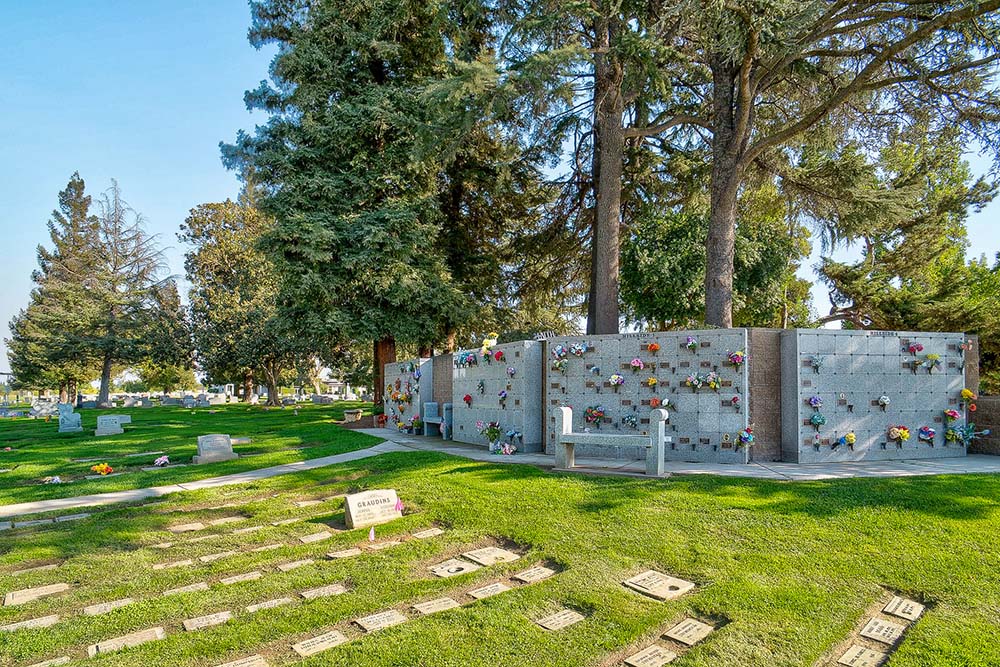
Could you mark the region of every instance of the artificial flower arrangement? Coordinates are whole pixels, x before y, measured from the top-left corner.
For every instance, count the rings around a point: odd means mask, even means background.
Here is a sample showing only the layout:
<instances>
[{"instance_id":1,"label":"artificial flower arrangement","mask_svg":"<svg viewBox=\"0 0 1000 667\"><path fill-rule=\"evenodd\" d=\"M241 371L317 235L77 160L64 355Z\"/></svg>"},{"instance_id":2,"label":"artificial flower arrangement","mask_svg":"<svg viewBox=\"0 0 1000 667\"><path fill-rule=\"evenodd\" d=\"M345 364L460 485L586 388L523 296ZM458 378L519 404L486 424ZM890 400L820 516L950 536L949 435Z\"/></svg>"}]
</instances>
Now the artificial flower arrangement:
<instances>
[{"instance_id":1,"label":"artificial flower arrangement","mask_svg":"<svg viewBox=\"0 0 1000 667\"><path fill-rule=\"evenodd\" d=\"M852 431L839 438L834 446L835 449L838 446L847 446L852 449L856 441L856 434Z\"/></svg>"},{"instance_id":2,"label":"artificial flower arrangement","mask_svg":"<svg viewBox=\"0 0 1000 667\"><path fill-rule=\"evenodd\" d=\"M933 354L928 354L922 364L927 369L930 374L934 369L940 367L941 361L940 355L931 353Z\"/></svg>"},{"instance_id":3,"label":"artificial flower arrangement","mask_svg":"<svg viewBox=\"0 0 1000 667\"><path fill-rule=\"evenodd\" d=\"M703 385L704 379L702 375L696 373L688 376L685 380L685 386L691 387L696 394Z\"/></svg>"},{"instance_id":4,"label":"artificial flower arrangement","mask_svg":"<svg viewBox=\"0 0 1000 667\"><path fill-rule=\"evenodd\" d=\"M512 443L499 443L497 447L492 450L492 454L497 455L514 455L517 451L517 447Z\"/></svg>"},{"instance_id":5,"label":"artificial flower arrangement","mask_svg":"<svg viewBox=\"0 0 1000 667\"><path fill-rule=\"evenodd\" d=\"M661 400L657 397L653 397L652 399L651 397L649 404L651 409L655 409L660 407L662 403L661 404Z\"/></svg>"},{"instance_id":6,"label":"artificial flower arrangement","mask_svg":"<svg viewBox=\"0 0 1000 667\"><path fill-rule=\"evenodd\" d=\"M618 373L614 373L608 378L608 382L617 393L618 388L624 385L625 381L624 377Z\"/></svg>"},{"instance_id":7,"label":"artificial flower arrangement","mask_svg":"<svg viewBox=\"0 0 1000 667\"><path fill-rule=\"evenodd\" d=\"M557 358L553 363L553 369L558 371L562 373L566 372L568 365L567 359L563 358Z\"/></svg>"},{"instance_id":8,"label":"artificial flower arrangement","mask_svg":"<svg viewBox=\"0 0 1000 667\"><path fill-rule=\"evenodd\" d=\"M598 377L601 373L600 367L595 365L590 368L590 372L594 375L598 375Z\"/></svg>"},{"instance_id":9,"label":"artificial flower arrangement","mask_svg":"<svg viewBox=\"0 0 1000 667\"><path fill-rule=\"evenodd\" d=\"M963 353L971 351L973 347L973 343L971 339L969 339L959 345L959 348Z\"/></svg>"},{"instance_id":10,"label":"artificial flower arrangement","mask_svg":"<svg viewBox=\"0 0 1000 667\"><path fill-rule=\"evenodd\" d=\"M816 429L817 433L819 432L821 427L826 424L827 420L823 414L817 411L810 418L810 422Z\"/></svg>"},{"instance_id":11,"label":"artificial flower arrangement","mask_svg":"<svg viewBox=\"0 0 1000 667\"><path fill-rule=\"evenodd\" d=\"M812 395L808 400L808 404L813 408L817 410L823 406L823 399L817 395Z\"/></svg>"},{"instance_id":12,"label":"artificial flower arrangement","mask_svg":"<svg viewBox=\"0 0 1000 667\"><path fill-rule=\"evenodd\" d=\"M741 399L738 395L734 395L730 400L730 404L735 408L739 409L741 403Z\"/></svg>"},{"instance_id":13,"label":"artificial flower arrangement","mask_svg":"<svg viewBox=\"0 0 1000 667\"><path fill-rule=\"evenodd\" d=\"M745 352L741 350L736 351L727 351L727 359L738 371L745 362L746 358Z\"/></svg>"},{"instance_id":14,"label":"artificial flower arrangement","mask_svg":"<svg viewBox=\"0 0 1000 667\"><path fill-rule=\"evenodd\" d=\"M406 432L407 428L407 427L406 423L400 420L396 422L396 425L399 432L402 433Z\"/></svg>"},{"instance_id":15,"label":"artificial flower arrangement","mask_svg":"<svg viewBox=\"0 0 1000 667\"><path fill-rule=\"evenodd\" d=\"M722 385L722 379L714 370L703 377L705 385L714 391L718 392Z\"/></svg>"},{"instance_id":16,"label":"artificial flower arrangement","mask_svg":"<svg viewBox=\"0 0 1000 667\"><path fill-rule=\"evenodd\" d=\"M928 426L921 426L918 431L918 440L920 441L927 442L933 444L934 439L936 435L936 430Z\"/></svg>"},{"instance_id":17,"label":"artificial flower arrangement","mask_svg":"<svg viewBox=\"0 0 1000 667\"><path fill-rule=\"evenodd\" d=\"M687 336L685 344L685 347L689 350L693 352L697 350L699 344L696 338L692 336Z\"/></svg>"},{"instance_id":18,"label":"artificial flower arrangement","mask_svg":"<svg viewBox=\"0 0 1000 667\"><path fill-rule=\"evenodd\" d=\"M960 395L961 400L966 407L970 407L972 405L972 401L976 400L977 398L976 394L971 390L967 388L963 388Z\"/></svg>"},{"instance_id":19,"label":"artificial flower arrangement","mask_svg":"<svg viewBox=\"0 0 1000 667\"><path fill-rule=\"evenodd\" d=\"M469 351L465 351L455 356L455 366L458 367L465 368L478 365L478 356L476 353Z\"/></svg>"},{"instance_id":20,"label":"artificial flower arrangement","mask_svg":"<svg viewBox=\"0 0 1000 667\"><path fill-rule=\"evenodd\" d=\"M963 427L948 427L945 432L945 443L951 443L960 442L964 444L963 432Z\"/></svg>"},{"instance_id":21,"label":"artificial flower arrangement","mask_svg":"<svg viewBox=\"0 0 1000 667\"><path fill-rule=\"evenodd\" d=\"M481 351L482 358L486 363L487 365L491 365L493 360L493 355L491 351L484 347Z\"/></svg>"},{"instance_id":22,"label":"artificial flower arrangement","mask_svg":"<svg viewBox=\"0 0 1000 667\"><path fill-rule=\"evenodd\" d=\"M567 357L568 351L565 345L557 344L551 350L551 354L554 359L564 359Z\"/></svg>"},{"instance_id":23,"label":"artificial flower arrangement","mask_svg":"<svg viewBox=\"0 0 1000 667\"><path fill-rule=\"evenodd\" d=\"M417 368L413 371L412 375L413 379L418 382L422 376L422 373L419 368Z\"/></svg>"},{"instance_id":24,"label":"artificial flower arrangement","mask_svg":"<svg viewBox=\"0 0 1000 667\"><path fill-rule=\"evenodd\" d=\"M503 435L503 432L499 425L499 422L484 422L480 420L476 422L476 427L482 437L490 444L491 452L495 449Z\"/></svg>"},{"instance_id":25,"label":"artificial flower arrangement","mask_svg":"<svg viewBox=\"0 0 1000 667\"><path fill-rule=\"evenodd\" d=\"M569 350L572 354L577 357L583 357L590 347L585 343L575 343L570 346Z\"/></svg>"},{"instance_id":26,"label":"artificial flower arrangement","mask_svg":"<svg viewBox=\"0 0 1000 667\"><path fill-rule=\"evenodd\" d=\"M894 425L889 427L887 435L890 441L895 441L899 447L905 442L910 439L910 432L907 426L901 425Z\"/></svg>"},{"instance_id":27,"label":"artificial flower arrangement","mask_svg":"<svg viewBox=\"0 0 1000 667\"><path fill-rule=\"evenodd\" d=\"M158 467L164 467L170 465L169 457L166 455L161 456L154 460L153 466Z\"/></svg>"},{"instance_id":28,"label":"artificial flower arrangement","mask_svg":"<svg viewBox=\"0 0 1000 667\"><path fill-rule=\"evenodd\" d=\"M514 377L516 373L516 369L512 366L508 366L506 370L506 372L509 378L513 378Z\"/></svg>"},{"instance_id":29,"label":"artificial flower arrangement","mask_svg":"<svg viewBox=\"0 0 1000 667\"><path fill-rule=\"evenodd\" d=\"M953 409L949 409L944 411L944 416L947 424L951 424L961 419L963 417L959 411Z\"/></svg>"},{"instance_id":30,"label":"artificial flower arrangement","mask_svg":"<svg viewBox=\"0 0 1000 667\"><path fill-rule=\"evenodd\" d=\"M56 475L56 476L45 477L43 480L43 484L62 484L61 476Z\"/></svg>"},{"instance_id":31,"label":"artificial flower arrangement","mask_svg":"<svg viewBox=\"0 0 1000 667\"><path fill-rule=\"evenodd\" d=\"M633 372L637 372L645 368L644 362L639 358L633 358L629 363L630 366Z\"/></svg>"},{"instance_id":32,"label":"artificial flower arrangement","mask_svg":"<svg viewBox=\"0 0 1000 667\"><path fill-rule=\"evenodd\" d=\"M737 439L739 447L740 446L749 448L754 444L754 436L752 427L748 427L739 432Z\"/></svg>"},{"instance_id":33,"label":"artificial flower arrangement","mask_svg":"<svg viewBox=\"0 0 1000 667\"><path fill-rule=\"evenodd\" d=\"M825 360L824 356L814 355L810 358L810 364L816 373L820 373L822 367L823 367Z\"/></svg>"},{"instance_id":34,"label":"artificial flower arrangement","mask_svg":"<svg viewBox=\"0 0 1000 667\"><path fill-rule=\"evenodd\" d=\"M477 390L480 395L484 395L485 393L485 383L483 380L479 380L477 384Z\"/></svg>"},{"instance_id":35,"label":"artificial flower arrangement","mask_svg":"<svg viewBox=\"0 0 1000 667\"><path fill-rule=\"evenodd\" d=\"M515 429L512 428L506 432L506 435L509 440L511 445L515 444L515 440L519 441L523 441L523 434Z\"/></svg>"},{"instance_id":36,"label":"artificial flower arrangement","mask_svg":"<svg viewBox=\"0 0 1000 667\"><path fill-rule=\"evenodd\" d=\"M464 394L463 400L467 406L471 408L473 400L472 396L470 394L466 394L465 396Z\"/></svg>"},{"instance_id":37,"label":"artificial flower arrangement","mask_svg":"<svg viewBox=\"0 0 1000 667\"><path fill-rule=\"evenodd\" d=\"M591 406L586 409L584 415L585 422L592 424L596 424L599 429L601 421L605 418L605 410L603 406Z\"/></svg>"},{"instance_id":38,"label":"artificial flower arrangement","mask_svg":"<svg viewBox=\"0 0 1000 667\"><path fill-rule=\"evenodd\" d=\"M911 355L915 356L924 350L924 346L917 342L913 342L915 343L910 343L907 349Z\"/></svg>"},{"instance_id":39,"label":"artificial flower arrangement","mask_svg":"<svg viewBox=\"0 0 1000 667\"><path fill-rule=\"evenodd\" d=\"M657 343L654 342L647 345L647 349L649 353L655 355L662 347Z\"/></svg>"},{"instance_id":40,"label":"artificial flower arrangement","mask_svg":"<svg viewBox=\"0 0 1000 667\"><path fill-rule=\"evenodd\" d=\"M634 429L638 427L638 419L637 415L633 413L629 413L622 417L622 424L630 427Z\"/></svg>"},{"instance_id":41,"label":"artificial flower arrangement","mask_svg":"<svg viewBox=\"0 0 1000 667\"><path fill-rule=\"evenodd\" d=\"M498 362L505 362L505 353L501 350L496 350L493 354L493 358Z\"/></svg>"},{"instance_id":42,"label":"artificial flower arrangement","mask_svg":"<svg viewBox=\"0 0 1000 667\"><path fill-rule=\"evenodd\" d=\"M508 395L506 390L502 390L498 392L498 397L501 407L506 408L505 403L507 399Z\"/></svg>"},{"instance_id":43,"label":"artificial flower arrangement","mask_svg":"<svg viewBox=\"0 0 1000 667\"><path fill-rule=\"evenodd\" d=\"M891 399L886 395L881 395L877 400L878 405L880 406L884 413L891 402Z\"/></svg>"},{"instance_id":44,"label":"artificial flower arrangement","mask_svg":"<svg viewBox=\"0 0 1000 667\"><path fill-rule=\"evenodd\" d=\"M657 378L653 377L648 377L644 383L647 387L654 388L657 386L658 382Z\"/></svg>"},{"instance_id":45,"label":"artificial flower arrangement","mask_svg":"<svg viewBox=\"0 0 1000 667\"><path fill-rule=\"evenodd\" d=\"M413 415L409 420L409 425L414 431L418 432L422 431L423 425L422 419L417 415Z\"/></svg>"},{"instance_id":46,"label":"artificial flower arrangement","mask_svg":"<svg viewBox=\"0 0 1000 667\"><path fill-rule=\"evenodd\" d=\"M112 473L115 470L105 462L95 465L90 468L93 472L99 475L104 476Z\"/></svg>"}]
</instances>

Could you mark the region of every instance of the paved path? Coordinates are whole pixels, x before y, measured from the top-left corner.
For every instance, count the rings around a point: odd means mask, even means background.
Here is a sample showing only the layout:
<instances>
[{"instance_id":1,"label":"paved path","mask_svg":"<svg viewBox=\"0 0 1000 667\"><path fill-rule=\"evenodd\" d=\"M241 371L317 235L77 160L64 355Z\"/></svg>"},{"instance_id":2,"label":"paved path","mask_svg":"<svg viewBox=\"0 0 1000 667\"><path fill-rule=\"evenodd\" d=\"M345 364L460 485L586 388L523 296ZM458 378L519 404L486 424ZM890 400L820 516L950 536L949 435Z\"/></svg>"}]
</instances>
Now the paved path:
<instances>
[{"instance_id":1,"label":"paved path","mask_svg":"<svg viewBox=\"0 0 1000 667\"><path fill-rule=\"evenodd\" d=\"M140 501L173 493L238 484L377 456L388 452L411 451L434 451L495 464L532 465L547 468L554 468L554 456L540 453L523 453L512 456L493 455L482 447L399 433L383 429L358 429L385 440L372 448L179 484L0 506L0 518L9 518L31 514ZM666 462L666 475L710 474L723 476L790 481L811 481L866 477L894 477L947 474L1000 473L1000 456L971 455L963 457L921 460L817 464L805 465L777 462L741 464L718 464ZM644 476L645 461L576 458L581 473ZM0 522L0 529L10 528L9 522Z\"/></svg>"}]
</instances>

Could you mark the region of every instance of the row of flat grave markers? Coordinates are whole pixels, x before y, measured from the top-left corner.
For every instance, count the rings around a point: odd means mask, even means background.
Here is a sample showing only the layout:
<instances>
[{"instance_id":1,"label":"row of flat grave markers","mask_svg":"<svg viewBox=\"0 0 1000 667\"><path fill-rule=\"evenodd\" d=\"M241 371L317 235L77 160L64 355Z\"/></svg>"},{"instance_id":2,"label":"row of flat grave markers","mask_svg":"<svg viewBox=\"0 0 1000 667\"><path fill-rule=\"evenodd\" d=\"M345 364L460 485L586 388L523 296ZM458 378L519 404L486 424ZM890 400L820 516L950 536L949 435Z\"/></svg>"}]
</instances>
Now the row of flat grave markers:
<instances>
[{"instance_id":1,"label":"row of flat grave markers","mask_svg":"<svg viewBox=\"0 0 1000 667\"><path fill-rule=\"evenodd\" d=\"M696 588L694 583L653 570L648 570L625 580L622 584L632 590L660 601L673 600L686 594ZM685 618L667 631L663 637L687 647L693 646L707 637L715 628L711 625L692 618ZM654 643L625 658L624 664L630 667L660 667L673 661L678 657L678 653L670 647L658 643Z\"/></svg>"},{"instance_id":2,"label":"row of flat grave markers","mask_svg":"<svg viewBox=\"0 0 1000 667\"><path fill-rule=\"evenodd\" d=\"M903 620L904 624L875 616L870 617L859 632L861 637L883 645L890 649L897 644L912 623L918 620L926 608L923 604L893 594L891 599L882 610L882 614ZM855 643L837 660L837 664L849 667L878 667L888 658L888 652L874 649Z\"/></svg>"}]
</instances>

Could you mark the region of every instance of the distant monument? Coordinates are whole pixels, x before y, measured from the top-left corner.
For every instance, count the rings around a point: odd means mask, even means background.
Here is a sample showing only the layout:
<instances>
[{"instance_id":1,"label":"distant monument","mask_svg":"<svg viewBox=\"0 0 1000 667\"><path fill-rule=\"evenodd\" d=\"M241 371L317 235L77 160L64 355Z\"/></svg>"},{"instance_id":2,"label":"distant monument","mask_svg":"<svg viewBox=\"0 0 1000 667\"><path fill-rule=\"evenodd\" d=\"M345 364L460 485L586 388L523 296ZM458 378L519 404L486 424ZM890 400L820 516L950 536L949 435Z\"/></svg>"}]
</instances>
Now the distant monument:
<instances>
[{"instance_id":1,"label":"distant monument","mask_svg":"<svg viewBox=\"0 0 1000 667\"><path fill-rule=\"evenodd\" d=\"M82 432L82 419L81 415L74 412L74 406L70 403L58 403L59 433L72 432Z\"/></svg>"}]
</instances>

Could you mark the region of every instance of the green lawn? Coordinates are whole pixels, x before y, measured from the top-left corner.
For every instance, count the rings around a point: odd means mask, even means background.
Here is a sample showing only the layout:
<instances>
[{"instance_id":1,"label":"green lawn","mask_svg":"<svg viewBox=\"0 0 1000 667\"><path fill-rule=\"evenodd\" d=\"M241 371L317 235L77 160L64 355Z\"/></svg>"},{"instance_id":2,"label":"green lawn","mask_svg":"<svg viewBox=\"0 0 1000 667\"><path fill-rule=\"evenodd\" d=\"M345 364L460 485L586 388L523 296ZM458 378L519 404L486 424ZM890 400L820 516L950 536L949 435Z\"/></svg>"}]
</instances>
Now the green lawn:
<instances>
[{"instance_id":1,"label":"green lawn","mask_svg":"<svg viewBox=\"0 0 1000 667\"><path fill-rule=\"evenodd\" d=\"M84 432L59 434L57 421L32 420L24 418L0 420L0 470L10 470L0 473L0 505L37 500L170 484L346 452L378 444L378 439L360 433L337 428L331 422L342 419L344 410L359 407L370 413L371 403L342 402L332 405L304 405L295 410L237 404L192 410L178 407L87 410L82 411ZM190 463L197 450L197 436L209 433L226 433L234 437L249 437L253 442L234 446L234 452L253 455L240 460L143 472L159 455L131 457L125 455L163 450L173 464ZM124 426L125 434L95 438L96 419L99 414L130 414L133 424ZM77 462L73 459L99 458L125 474L96 480L85 480L95 462ZM58 475L66 484L44 485L42 479Z\"/></svg>"},{"instance_id":2,"label":"green lawn","mask_svg":"<svg viewBox=\"0 0 1000 667\"><path fill-rule=\"evenodd\" d=\"M18 607L0 607L0 625L59 613L64 619L48 629L0 633L0 665L16 667L67 654L82 664L87 644L155 626L165 627L167 639L85 662L89 665L210 667L259 652L277 665L609 667L690 612L722 627L674 663L683 667L814 666L823 654L846 638L884 589L902 592L930 605L927 613L914 625L889 663L890 667L1000 666L1000 477L983 475L791 483L698 476L654 480L550 474L532 467L477 463L430 452L396 453L242 486L186 493L155 507L104 511L87 520L43 529L0 532L0 592L63 581L75 583L70 593ZM296 538L342 522L341 499L328 499L321 507L297 508L291 502L380 486L397 489L408 510L404 518L376 529L380 541L437 524L447 529L443 535L344 560L323 560L324 553L365 543L368 529L339 532L323 543L301 545ZM450 579L432 578L425 567L490 540L521 548L522 560ZM620 580L651 567L698 583L696 591L672 602L657 602L624 589ZM540 562L561 570L555 577L474 603L465 593ZM245 514L245 523L208 528L219 538L191 544L164 529L171 525L235 514ZM352 641L304 661L291 652L290 644L334 628L344 631ZM409 622L365 637L350 624L353 619L391 608L407 613ZM532 621L564 606L585 614L586 620L559 632L544 631ZM153 572L150 565L229 550L238 554L209 564ZM181 620L225 610L236 615L227 625L184 633ZM463 607L419 618L409 605L445 595L456 597ZM81 616L82 607L129 596L139 602L101 617ZM305 602L296 592L334 582L346 583L347 594ZM201 581L210 582L211 590L161 598L160 591ZM291 604L252 615L246 605L285 596L296 598ZM258 581L222 587L218 579L255 570L266 572ZM9 576L12 570L57 560L65 561L60 570ZM282 574L275 564L316 557L314 564ZM305 522L273 528L271 521L292 516L311 517ZM259 532L235 535L228 531L256 523L268 526ZM279 542L283 548L254 554L252 547ZM151 546L167 539L179 543L165 551ZM238 503L238 508L204 509L222 503Z\"/></svg>"}]
</instances>

